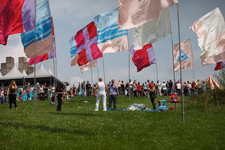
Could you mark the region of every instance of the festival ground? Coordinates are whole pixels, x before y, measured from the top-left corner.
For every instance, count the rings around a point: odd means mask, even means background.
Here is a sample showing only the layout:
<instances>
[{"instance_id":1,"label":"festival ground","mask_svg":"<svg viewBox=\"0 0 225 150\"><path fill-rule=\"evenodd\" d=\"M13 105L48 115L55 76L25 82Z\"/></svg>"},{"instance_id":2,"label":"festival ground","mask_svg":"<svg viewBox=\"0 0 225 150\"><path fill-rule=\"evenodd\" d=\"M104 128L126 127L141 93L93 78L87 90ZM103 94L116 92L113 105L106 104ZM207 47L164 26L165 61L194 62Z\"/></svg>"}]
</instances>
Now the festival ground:
<instances>
[{"instance_id":1,"label":"festival ground","mask_svg":"<svg viewBox=\"0 0 225 150\"><path fill-rule=\"evenodd\" d=\"M181 122L181 105L177 104L177 111L157 112L133 111L112 111L102 112L102 103L100 103L100 111L94 112L95 104L95 98L83 99L76 97L74 99L64 100L61 112L56 112L56 105L50 105L48 101L38 101L38 111L33 111L34 101L18 102L18 112L13 109L10 113L8 103L0 104L0 149L8 149L12 150L27 149L93 149L97 150L102 149L106 150L125 149L133 150L142 149L214 149L225 149L225 145L224 141L225 137L225 111L218 113L201 112L193 109L187 109L190 101L185 97L185 121ZM127 96L118 96L117 105L119 109L125 109L130 105L134 103L144 103L148 108L153 108L148 97L132 98L129 102ZM167 105L174 108L174 104L169 103L169 97L161 97L157 96L156 101L164 99L167 100Z\"/></svg>"}]
</instances>

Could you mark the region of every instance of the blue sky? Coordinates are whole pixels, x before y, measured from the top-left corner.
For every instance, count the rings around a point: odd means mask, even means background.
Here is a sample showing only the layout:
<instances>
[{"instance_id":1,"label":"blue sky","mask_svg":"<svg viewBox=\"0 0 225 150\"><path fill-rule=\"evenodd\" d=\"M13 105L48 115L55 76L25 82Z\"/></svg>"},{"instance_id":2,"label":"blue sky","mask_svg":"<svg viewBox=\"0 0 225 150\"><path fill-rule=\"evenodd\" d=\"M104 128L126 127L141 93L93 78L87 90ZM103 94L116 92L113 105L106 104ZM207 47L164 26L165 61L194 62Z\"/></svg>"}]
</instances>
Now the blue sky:
<instances>
[{"instance_id":1,"label":"blue sky","mask_svg":"<svg viewBox=\"0 0 225 150\"><path fill-rule=\"evenodd\" d=\"M96 15L100 14L118 7L118 0L63 0L65 1L57 0L50 0L51 11L54 21L56 42L58 78L63 81L67 81L72 84L76 84L81 81L86 80L91 80L91 71L87 71L82 74L78 66L70 67L70 48L69 39L79 30L92 21ZM210 75L215 74L214 69L215 65L201 66L201 62L200 55L203 51L198 46L196 34L191 30L189 28L195 21L210 11L217 7L219 7L223 15L225 15L225 0L179 0L179 1L181 36L181 42L187 39L191 39L194 58L194 75L195 79L205 80ZM165 38L152 44L155 51L156 58L158 63L158 77L160 81L165 80L173 79L172 64L172 53L171 36L169 35ZM128 81L128 51L118 53L104 54L104 62L106 81L107 82L113 78L117 81L119 80ZM5 62L5 56L11 56L15 57L15 62L17 65L17 57L24 56L23 47L19 35L10 35L7 46L0 45L0 63ZM144 82L148 79L156 81L156 65L152 65L144 69L137 74L136 69L130 57L131 70L131 80L135 79L141 82ZM177 9L176 4L170 8L170 11L174 44L178 43ZM193 69L183 70L183 81L192 80L193 78ZM103 78L103 68L102 59L98 59L98 65L99 75ZM46 69L52 68L52 60L48 60L43 63ZM129 40L130 47L132 43L132 35L133 29L128 30ZM97 82L97 70L96 68L92 70L94 82ZM180 80L179 72L176 72L176 80Z\"/></svg>"}]
</instances>

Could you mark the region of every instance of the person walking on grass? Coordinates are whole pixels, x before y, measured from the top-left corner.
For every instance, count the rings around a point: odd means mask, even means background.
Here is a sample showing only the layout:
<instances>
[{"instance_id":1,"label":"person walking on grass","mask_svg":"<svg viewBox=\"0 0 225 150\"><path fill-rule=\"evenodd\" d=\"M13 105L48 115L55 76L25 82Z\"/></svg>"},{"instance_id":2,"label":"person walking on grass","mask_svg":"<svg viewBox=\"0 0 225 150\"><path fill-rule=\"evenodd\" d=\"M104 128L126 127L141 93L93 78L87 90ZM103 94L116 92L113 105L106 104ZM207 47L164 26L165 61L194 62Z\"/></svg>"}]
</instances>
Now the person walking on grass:
<instances>
[{"instance_id":1,"label":"person walking on grass","mask_svg":"<svg viewBox=\"0 0 225 150\"><path fill-rule=\"evenodd\" d=\"M115 85L115 80L113 79L110 81L112 82L109 86L109 110L111 108L112 104L113 101L113 108L116 109L116 105L117 99L118 88L116 84Z\"/></svg>"},{"instance_id":2,"label":"person walking on grass","mask_svg":"<svg viewBox=\"0 0 225 150\"><path fill-rule=\"evenodd\" d=\"M96 104L95 111L98 111L99 107L99 103L101 99L102 100L103 106L103 111L107 111L106 108L106 92L104 91L108 91L108 89L105 83L103 82L101 77L100 76L99 81L96 85L94 89L96 91L97 88L98 90L98 92L96 100Z\"/></svg>"},{"instance_id":3,"label":"person walking on grass","mask_svg":"<svg viewBox=\"0 0 225 150\"><path fill-rule=\"evenodd\" d=\"M156 105L154 101L156 97L155 91L155 87L153 83L149 83L149 93L151 102L153 106L153 110L157 109L156 108Z\"/></svg>"},{"instance_id":4,"label":"person walking on grass","mask_svg":"<svg viewBox=\"0 0 225 150\"><path fill-rule=\"evenodd\" d=\"M58 102L57 109L56 111L61 111L62 102L63 98L64 90L63 92L63 87L61 84L59 85L58 86L56 89L57 98Z\"/></svg>"},{"instance_id":5,"label":"person walking on grass","mask_svg":"<svg viewBox=\"0 0 225 150\"><path fill-rule=\"evenodd\" d=\"M16 96L16 84L14 80L12 80L8 88L8 89L7 93L10 105L10 112L11 110L12 105L14 102L15 110L17 111Z\"/></svg>"}]
</instances>

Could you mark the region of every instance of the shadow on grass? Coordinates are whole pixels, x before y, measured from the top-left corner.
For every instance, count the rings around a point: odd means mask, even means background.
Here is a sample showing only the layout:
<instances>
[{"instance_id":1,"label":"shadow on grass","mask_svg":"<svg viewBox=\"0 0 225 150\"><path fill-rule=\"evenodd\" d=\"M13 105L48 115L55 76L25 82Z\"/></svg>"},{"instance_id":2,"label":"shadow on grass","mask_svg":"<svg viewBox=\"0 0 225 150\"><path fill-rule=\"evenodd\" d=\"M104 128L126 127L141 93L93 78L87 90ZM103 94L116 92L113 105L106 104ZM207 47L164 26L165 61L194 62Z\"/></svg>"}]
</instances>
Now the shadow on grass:
<instances>
[{"instance_id":1,"label":"shadow on grass","mask_svg":"<svg viewBox=\"0 0 225 150\"><path fill-rule=\"evenodd\" d=\"M101 116L103 115L98 115L87 113L72 113L58 112L50 112L50 114L59 115L63 115L74 116L78 115L76 116L93 116L93 117L97 116Z\"/></svg>"},{"instance_id":2,"label":"shadow on grass","mask_svg":"<svg viewBox=\"0 0 225 150\"><path fill-rule=\"evenodd\" d=\"M4 122L0 122L1 127L2 126L9 127L9 126L15 128L22 128L27 129L38 130L47 132L52 133L59 133L74 134L88 135L92 135L91 134L85 131L79 130L71 130L60 128L55 127L53 128L47 126L39 125L29 125L21 123L15 122L7 122L9 123Z\"/></svg>"}]
</instances>

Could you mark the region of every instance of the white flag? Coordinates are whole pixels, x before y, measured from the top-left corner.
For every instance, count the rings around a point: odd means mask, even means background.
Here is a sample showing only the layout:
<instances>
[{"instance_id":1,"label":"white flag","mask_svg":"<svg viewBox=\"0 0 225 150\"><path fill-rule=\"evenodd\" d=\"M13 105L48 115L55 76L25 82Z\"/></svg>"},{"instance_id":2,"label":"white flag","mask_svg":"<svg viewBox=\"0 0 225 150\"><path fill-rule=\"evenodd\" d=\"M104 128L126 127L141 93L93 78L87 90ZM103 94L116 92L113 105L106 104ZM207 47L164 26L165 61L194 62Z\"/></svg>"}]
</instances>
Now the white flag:
<instances>
[{"instance_id":1,"label":"white flag","mask_svg":"<svg viewBox=\"0 0 225 150\"><path fill-rule=\"evenodd\" d=\"M136 28L133 33L133 41L134 49L142 49L143 46L147 44L155 42L165 37L169 34L171 33L169 12L169 8L167 8L160 11L160 14L158 19L148 22Z\"/></svg>"},{"instance_id":2,"label":"white flag","mask_svg":"<svg viewBox=\"0 0 225 150\"><path fill-rule=\"evenodd\" d=\"M94 60L86 64L81 66L80 69L80 70L82 73L86 71L88 71L94 68L97 68L97 60Z\"/></svg>"},{"instance_id":3,"label":"white flag","mask_svg":"<svg viewBox=\"0 0 225 150\"><path fill-rule=\"evenodd\" d=\"M214 64L218 62L223 61L225 60L225 25L224 18L220 11L218 7L217 8L210 12L205 15L196 21L194 23L190 28L191 29L197 34L198 42L199 47L201 48L203 52L201 55L202 61L202 65Z\"/></svg>"}]
</instances>

